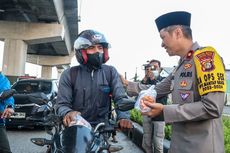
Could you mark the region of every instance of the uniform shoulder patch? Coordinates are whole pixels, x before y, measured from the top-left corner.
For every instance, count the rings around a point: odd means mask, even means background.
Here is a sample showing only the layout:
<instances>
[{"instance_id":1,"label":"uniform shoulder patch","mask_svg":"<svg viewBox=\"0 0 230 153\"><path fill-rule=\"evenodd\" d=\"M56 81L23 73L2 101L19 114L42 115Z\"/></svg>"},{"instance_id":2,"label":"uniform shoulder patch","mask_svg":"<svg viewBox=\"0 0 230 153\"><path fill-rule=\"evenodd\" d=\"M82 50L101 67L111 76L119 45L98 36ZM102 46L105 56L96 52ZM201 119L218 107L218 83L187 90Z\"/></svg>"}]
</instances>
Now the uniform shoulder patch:
<instances>
[{"instance_id":1,"label":"uniform shoulder patch","mask_svg":"<svg viewBox=\"0 0 230 153\"><path fill-rule=\"evenodd\" d=\"M211 51L207 51L209 50L205 51L204 51L196 55L196 57L199 61L201 65L202 71L205 72L211 71L215 69L214 63L212 62L214 62L214 58L215 52Z\"/></svg>"},{"instance_id":2,"label":"uniform shoulder patch","mask_svg":"<svg viewBox=\"0 0 230 153\"><path fill-rule=\"evenodd\" d=\"M226 90L226 80L225 71L222 59L213 47L207 46L209 47L206 47L196 50L193 57L196 68L198 81L198 89L201 96L210 92L220 91L225 92Z\"/></svg>"}]
</instances>

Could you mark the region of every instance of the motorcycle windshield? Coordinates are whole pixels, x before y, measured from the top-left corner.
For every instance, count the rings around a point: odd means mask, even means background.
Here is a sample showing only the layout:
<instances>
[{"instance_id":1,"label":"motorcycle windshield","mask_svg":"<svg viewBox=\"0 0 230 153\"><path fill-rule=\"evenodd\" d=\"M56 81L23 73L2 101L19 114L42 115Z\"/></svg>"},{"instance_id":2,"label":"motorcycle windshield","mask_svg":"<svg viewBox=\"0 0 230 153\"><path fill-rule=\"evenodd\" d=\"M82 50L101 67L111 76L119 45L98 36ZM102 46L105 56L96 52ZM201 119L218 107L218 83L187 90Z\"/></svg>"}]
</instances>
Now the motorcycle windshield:
<instances>
[{"instance_id":1,"label":"motorcycle windshield","mask_svg":"<svg viewBox=\"0 0 230 153\"><path fill-rule=\"evenodd\" d=\"M93 139L93 135L90 129L89 129L84 126L78 125L74 125L69 127L64 130L63 129L62 138L62 146L64 153L87 153L91 145Z\"/></svg>"}]
</instances>

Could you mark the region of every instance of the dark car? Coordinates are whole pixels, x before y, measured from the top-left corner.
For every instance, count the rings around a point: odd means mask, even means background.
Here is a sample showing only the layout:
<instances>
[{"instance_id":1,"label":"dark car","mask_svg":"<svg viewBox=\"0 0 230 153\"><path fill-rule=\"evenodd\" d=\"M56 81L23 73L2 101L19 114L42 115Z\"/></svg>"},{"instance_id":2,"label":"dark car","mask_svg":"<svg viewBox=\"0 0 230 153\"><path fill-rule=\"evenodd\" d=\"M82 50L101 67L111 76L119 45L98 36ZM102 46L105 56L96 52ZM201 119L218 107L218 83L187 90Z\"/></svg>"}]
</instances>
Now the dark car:
<instances>
[{"instance_id":1,"label":"dark car","mask_svg":"<svg viewBox=\"0 0 230 153\"><path fill-rule=\"evenodd\" d=\"M56 98L58 87L58 83L56 79L23 79L25 80L20 80L13 84L12 89L16 89L16 92L13 97L14 97L15 103L15 112L10 118L6 120L6 126L9 127L32 127L40 125L42 117L44 116L44 110L48 110L43 107L47 107L48 106L44 104L44 101L49 102L50 105L53 105L52 100ZM35 117L39 120L29 120L27 119L31 117Z\"/></svg>"}]
</instances>

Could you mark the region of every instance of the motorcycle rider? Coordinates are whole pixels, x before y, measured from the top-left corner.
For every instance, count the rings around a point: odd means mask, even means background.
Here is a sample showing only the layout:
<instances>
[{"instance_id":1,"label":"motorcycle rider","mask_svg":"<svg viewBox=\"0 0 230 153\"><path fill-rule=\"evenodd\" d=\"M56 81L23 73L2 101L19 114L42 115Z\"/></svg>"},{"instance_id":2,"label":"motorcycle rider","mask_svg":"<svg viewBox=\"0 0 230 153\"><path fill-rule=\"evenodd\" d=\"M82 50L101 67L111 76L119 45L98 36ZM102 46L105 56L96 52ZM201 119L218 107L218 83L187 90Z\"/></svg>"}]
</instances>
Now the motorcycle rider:
<instances>
[{"instance_id":1,"label":"motorcycle rider","mask_svg":"<svg viewBox=\"0 0 230 153\"><path fill-rule=\"evenodd\" d=\"M64 125L67 126L72 122L77 114L81 114L81 116L85 119L94 127L98 123L104 121L108 114L111 105L110 100L110 94L115 103L121 102L122 98L128 98L126 94L120 79L117 70L113 66L105 65L109 58L108 51L110 45L103 34L94 30L85 30L80 33L75 41L74 46L76 57L80 65L68 69L63 72L60 78L59 84L59 88L57 98L57 102L55 108L58 115L62 116ZM132 123L129 119L129 113L125 112L117 111L117 117L120 128L132 128ZM76 77L71 78L71 71L75 71ZM72 79L75 81L72 85Z\"/></svg>"}]
</instances>

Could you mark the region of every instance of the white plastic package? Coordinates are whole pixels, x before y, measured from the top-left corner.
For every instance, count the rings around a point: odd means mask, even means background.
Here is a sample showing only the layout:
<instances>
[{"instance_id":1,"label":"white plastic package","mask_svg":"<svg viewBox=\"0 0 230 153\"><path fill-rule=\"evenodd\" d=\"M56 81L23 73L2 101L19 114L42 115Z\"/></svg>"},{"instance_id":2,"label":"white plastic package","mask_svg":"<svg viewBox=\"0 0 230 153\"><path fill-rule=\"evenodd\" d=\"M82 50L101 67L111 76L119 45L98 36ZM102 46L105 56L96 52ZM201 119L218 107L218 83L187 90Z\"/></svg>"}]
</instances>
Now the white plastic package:
<instances>
[{"instance_id":1,"label":"white plastic package","mask_svg":"<svg viewBox=\"0 0 230 153\"><path fill-rule=\"evenodd\" d=\"M142 90L139 94L139 95L135 104L135 108L140 111L143 112L147 112L151 110L151 108L147 107L148 106L144 107L142 106L141 103L142 98L145 97L149 96L151 98L155 101L157 94L156 90L154 89L155 87L155 85L152 85L151 87L146 90Z\"/></svg>"},{"instance_id":2,"label":"white plastic package","mask_svg":"<svg viewBox=\"0 0 230 153\"><path fill-rule=\"evenodd\" d=\"M79 125L84 126L90 129L91 131L92 128L89 122L86 121L81 115L77 114L75 117L75 120L70 123L69 127L75 125Z\"/></svg>"}]
</instances>

